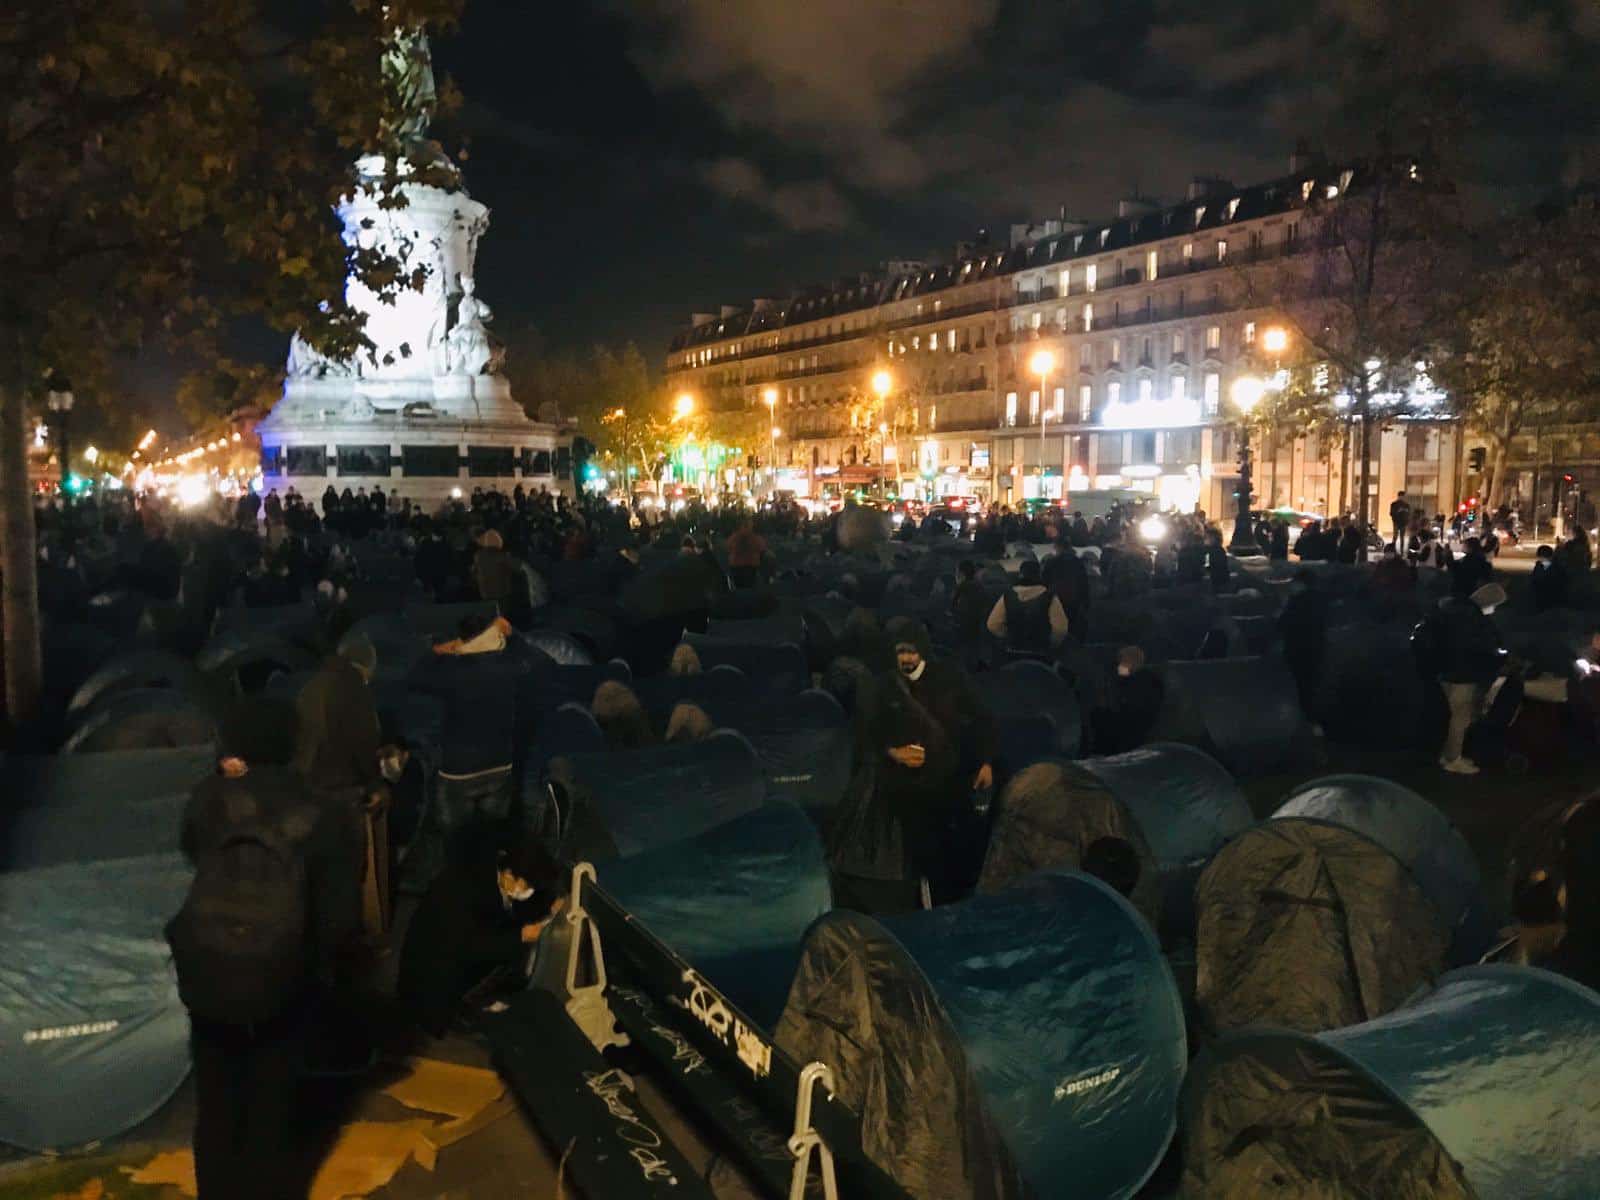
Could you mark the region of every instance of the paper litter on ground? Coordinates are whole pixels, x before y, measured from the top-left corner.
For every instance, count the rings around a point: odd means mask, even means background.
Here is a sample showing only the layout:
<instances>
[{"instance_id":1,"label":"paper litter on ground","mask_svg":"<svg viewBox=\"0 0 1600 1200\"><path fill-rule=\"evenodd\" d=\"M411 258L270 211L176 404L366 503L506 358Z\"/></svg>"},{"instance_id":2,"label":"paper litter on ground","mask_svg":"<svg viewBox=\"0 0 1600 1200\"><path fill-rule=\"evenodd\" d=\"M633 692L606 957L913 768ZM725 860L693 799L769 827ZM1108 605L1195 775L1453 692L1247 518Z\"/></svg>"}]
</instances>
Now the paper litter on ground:
<instances>
[{"instance_id":1,"label":"paper litter on ground","mask_svg":"<svg viewBox=\"0 0 1600 1200\"><path fill-rule=\"evenodd\" d=\"M408 1074L384 1089L386 1093L411 1109L450 1116L459 1120L469 1120L502 1096L505 1090L505 1084L494 1071L425 1058L415 1058L407 1060Z\"/></svg>"},{"instance_id":2,"label":"paper litter on ground","mask_svg":"<svg viewBox=\"0 0 1600 1200\"><path fill-rule=\"evenodd\" d=\"M187 1197L198 1197L198 1190L194 1157L191 1150L184 1149L160 1153L148 1163L137 1169L126 1167L121 1168L133 1183L152 1186L175 1186Z\"/></svg>"},{"instance_id":3,"label":"paper litter on ground","mask_svg":"<svg viewBox=\"0 0 1600 1200\"><path fill-rule=\"evenodd\" d=\"M367 1196L388 1184L409 1158L417 1157L420 1165L431 1171L436 1157L425 1136L435 1123L425 1120L388 1123L361 1121L345 1126L317 1173L310 1190L310 1200L343 1200Z\"/></svg>"}]
</instances>

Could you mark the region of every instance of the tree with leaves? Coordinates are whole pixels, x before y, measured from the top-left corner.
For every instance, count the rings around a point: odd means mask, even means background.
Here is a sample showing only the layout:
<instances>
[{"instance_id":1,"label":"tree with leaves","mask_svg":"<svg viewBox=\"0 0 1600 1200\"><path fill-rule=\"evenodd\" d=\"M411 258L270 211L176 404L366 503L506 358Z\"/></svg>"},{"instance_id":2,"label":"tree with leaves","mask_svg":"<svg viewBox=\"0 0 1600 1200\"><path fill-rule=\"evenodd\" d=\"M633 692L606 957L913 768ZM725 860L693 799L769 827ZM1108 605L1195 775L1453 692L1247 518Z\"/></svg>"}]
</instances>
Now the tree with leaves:
<instances>
[{"instance_id":1,"label":"tree with leaves","mask_svg":"<svg viewBox=\"0 0 1600 1200\"><path fill-rule=\"evenodd\" d=\"M437 95L421 96L405 60L419 52L415 30L453 25L461 0L354 0L326 7L318 29L273 34L274 8L254 0L211 0L199 5L161 6L138 0L13 0L0 16L0 279L0 535L7 711L13 723L35 714L41 691L35 536L26 467L27 414L50 372L63 372L81 391L103 387L111 355L160 343L203 356L212 355L228 321L251 316L286 334L297 327L319 351L346 358L366 348L360 318L340 302L347 273L355 271L379 294L419 283L385 255L341 243L329 208L356 185L380 189L387 205L406 203L396 187L402 160L416 157L414 109L441 103ZM347 167L360 154L382 155L384 171L357 184ZM443 166L430 156L417 179Z\"/></svg>"},{"instance_id":2,"label":"tree with leaves","mask_svg":"<svg viewBox=\"0 0 1600 1200\"><path fill-rule=\"evenodd\" d=\"M1587 193L1553 211L1541 211L1496 234L1496 257L1477 272L1456 337L1437 365L1437 376L1453 397L1459 415L1488 442L1483 499L1491 511L1505 500L1507 461L1515 440L1531 426L1548 427L1600 420L1600 367L1594 356L1600 341L1600 199Z\"/></svg>"}]
</instances>

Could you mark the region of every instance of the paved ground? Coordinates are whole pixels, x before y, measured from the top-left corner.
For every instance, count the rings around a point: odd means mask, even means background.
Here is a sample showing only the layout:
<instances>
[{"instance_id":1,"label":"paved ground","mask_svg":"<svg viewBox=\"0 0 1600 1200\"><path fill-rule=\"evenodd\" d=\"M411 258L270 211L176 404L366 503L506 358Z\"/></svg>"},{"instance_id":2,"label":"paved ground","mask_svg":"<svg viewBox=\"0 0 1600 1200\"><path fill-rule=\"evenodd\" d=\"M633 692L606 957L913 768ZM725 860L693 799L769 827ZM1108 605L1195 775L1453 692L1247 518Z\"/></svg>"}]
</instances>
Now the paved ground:
<instances>
[{"instance_id":1,"label":"paved ground","mask_svg":"<svg viewBox=\"0 0 1600 1200\"><path fill-rule=\"evenodd\" d=\"M1460 828L1477 855L1493 898L1503 894L1506 846L1529 815L1558 800L1570 800L1600 784L1593 771L1571 771L1549 776L1482 775L1473 777L1446 776L1427 755L1403 752L1351 752L1333 748L1325 765L1283 776L1249 781L1245 787L1257 816L1269 816L1293 785L1332 771L1359 771L1392 778L1416 790L1440 806ZM508 1197L554 1198L559 1195L555 1157L519 1112L513 1111L466 1140L442 1151L432 1174L409 1162L389 1186L374 1194L384 1200L504 1200ZM176 1191L133 1187L116 1171L119 1164L142 1165L158 1151L186 1146L193 1117L193 1091L186 1085L168 1105L137 1129L96 1151L65 1160L15 1159L0 1162L0 1200L172 1200ZM307 1113L342 1113L345 1119L400 1120L417 1115L378 1091L391 1077L380 1074L352 1089L326 1088L307 1097ZM472 1065L488 1065L484 1050L467 1040L453 1039L420 1047L419 1053ZM660 1096L646 1091L643 1100L663 1122L682 1127ZM1143 1195L1151 1198L1170 1195L1170 1165ZM102 1192L92 1191L95 1178L102 1181ZM702 1146L690 1157L704 1161Z\"/></svg>"}]
</instances>

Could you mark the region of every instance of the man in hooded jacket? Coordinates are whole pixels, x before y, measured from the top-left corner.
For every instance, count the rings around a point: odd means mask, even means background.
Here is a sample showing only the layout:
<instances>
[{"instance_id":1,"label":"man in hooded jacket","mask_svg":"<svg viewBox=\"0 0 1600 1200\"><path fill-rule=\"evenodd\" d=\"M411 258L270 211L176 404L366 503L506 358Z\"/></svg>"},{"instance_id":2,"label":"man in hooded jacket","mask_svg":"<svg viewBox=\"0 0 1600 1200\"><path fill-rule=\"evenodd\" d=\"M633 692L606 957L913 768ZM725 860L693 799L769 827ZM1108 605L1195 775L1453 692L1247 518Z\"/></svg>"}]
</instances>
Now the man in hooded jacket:
<instances>
[{"instance_id":1,"label":"man in hooded jacket","mask_svg":"<svg viewBox=\"0 0 1600 1200\"><path fill-rule=\"evenodd\" d=\"M961 816L971 790L992 787L995 723L965 674L956 664L930 658L928 634L920 622L902 616L890 622L885 632L895 651L895 668L878 677L870 740L876 762L876 805L880 820L901 843L899 887L888 901L904 909L930 905L933 893L949 893L951 882L951 843L967 836Z\"/></svg>"}]
</instances>

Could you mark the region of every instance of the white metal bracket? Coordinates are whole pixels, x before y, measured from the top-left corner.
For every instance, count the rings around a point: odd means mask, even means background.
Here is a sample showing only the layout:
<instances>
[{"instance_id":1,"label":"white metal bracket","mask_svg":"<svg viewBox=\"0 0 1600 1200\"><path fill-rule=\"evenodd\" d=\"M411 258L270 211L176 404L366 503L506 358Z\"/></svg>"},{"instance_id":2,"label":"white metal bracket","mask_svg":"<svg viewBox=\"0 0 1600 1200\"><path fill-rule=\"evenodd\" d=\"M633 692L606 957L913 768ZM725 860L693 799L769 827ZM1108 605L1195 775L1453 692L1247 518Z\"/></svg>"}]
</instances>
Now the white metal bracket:
<instances>
[{"instance_id":1,"label":"white metal bracket","mask_svg":"<svg viewBox=\"0 0 1600 1200\"><path fill-rule=\"evenodd\" d=\"M838 1196L833 1157L830 1148L812 1126L812 1109L814 1090L819 1082L832 1098L836 1082L830 1067L814 1060L800 1071L795 1108L794 1132L786 1144L795 1159L792 1171L789 1200L804 1200L811 1173L812 1158L815 1153L825 1200L837 1200Z\"/></svg>"},{"instance_id":2,"label":"white metal bracket","mask_svg":"<svg viewBox=\"0 0 1600 1200\"><path fill-rule=\"evenodd\" d=\"M607 975L599 931L581 903L583 879L595 880L596 872L592 863L582 862L574 866L567 908L564 913L568 937L565 977L565 1009L576 1026L600 1052L608 1047L629 1045L630 1038L619 1030L617 1020L606 999ZM589 952L592 982L580 984L585 948Z\"/></svg>"}]
</instances>

